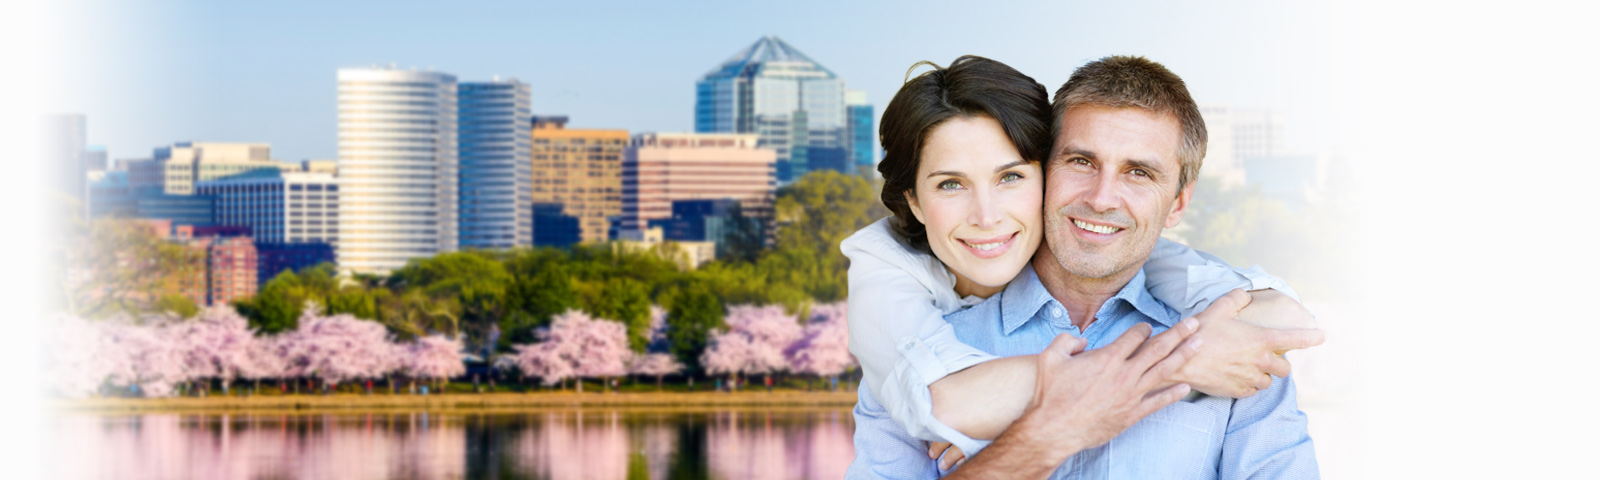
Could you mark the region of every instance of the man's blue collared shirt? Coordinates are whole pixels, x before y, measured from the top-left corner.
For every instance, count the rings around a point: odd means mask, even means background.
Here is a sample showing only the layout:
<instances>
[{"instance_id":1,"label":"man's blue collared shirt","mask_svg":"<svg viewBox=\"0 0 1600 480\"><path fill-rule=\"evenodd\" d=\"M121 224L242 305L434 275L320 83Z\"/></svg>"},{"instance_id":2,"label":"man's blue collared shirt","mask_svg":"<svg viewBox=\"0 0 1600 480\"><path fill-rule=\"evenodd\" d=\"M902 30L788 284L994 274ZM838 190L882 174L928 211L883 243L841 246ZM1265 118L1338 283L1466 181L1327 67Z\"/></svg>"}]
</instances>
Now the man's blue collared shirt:
<instances>
[{"instance_id":1,"label":"man's blue collared shirt","mask_svg":"<svg viewBox=\"0 0 1600 480\"><path fill-rule=\"evenodd\" d=\"M1273 386L1253 396L1238 400L1204 395L1165 407L1132 426L1106 445L1088 449L1068 458L1054 473L1051 478L1316 478L1318 471L1305 415L1297 409L1294 384L1290 378L1274 378ZM1030 265L1000 293L975 306L946 316L960 341L1000 357L1041 353L1058 334L1066 333L1086 339L1089 349L1104 347L1138 322L1149 323L1158 334L1181 320L1175 312L1149 294L1142 271L1098 310L1095 321L1083 332L1073 325L1065 308L1045 289ZM855 458L847 474L847 478L936 478L946 474L926 455L927 442L910 437L889 415L867 389L862 388L856 408ZM944 425L935 426L971 456L987 446L988 441L973 440Z\"/></svg>"}]
</instances>

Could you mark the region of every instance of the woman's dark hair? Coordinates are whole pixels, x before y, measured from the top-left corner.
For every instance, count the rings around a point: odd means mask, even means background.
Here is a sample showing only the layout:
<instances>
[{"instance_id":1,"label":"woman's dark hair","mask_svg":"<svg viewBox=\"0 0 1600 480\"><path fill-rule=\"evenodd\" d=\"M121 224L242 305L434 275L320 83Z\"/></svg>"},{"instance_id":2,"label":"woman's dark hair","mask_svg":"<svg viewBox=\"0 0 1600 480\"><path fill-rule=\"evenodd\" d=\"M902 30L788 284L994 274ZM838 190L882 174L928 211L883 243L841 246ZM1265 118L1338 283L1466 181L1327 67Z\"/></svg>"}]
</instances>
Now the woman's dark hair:
<instances>
[{"instance_id":1,"label":"woman's dark hair","mask_svg":"<svg viewBox=\"0 0 1600 480\"><path fill-rule=\"evenodd\" d=\"M880 142L886 154L877 168L885 181L880 198L896 219L889 223L895 232L907 238L914 248L931 255L925 227L912 213L905 195L908 191L914 196L921 151L929 133L946 120L957 117L986 116L997 120L1024 160L1041 163L1049 153L1052 141L1050 105L1046 89L1033 79L1002 63L982 57L967 55L958 58L945 68L926 61L913 64L911 71L925 64L933 68L906 81L884 110L880 128Z\"/></svg>"}]
</instances>

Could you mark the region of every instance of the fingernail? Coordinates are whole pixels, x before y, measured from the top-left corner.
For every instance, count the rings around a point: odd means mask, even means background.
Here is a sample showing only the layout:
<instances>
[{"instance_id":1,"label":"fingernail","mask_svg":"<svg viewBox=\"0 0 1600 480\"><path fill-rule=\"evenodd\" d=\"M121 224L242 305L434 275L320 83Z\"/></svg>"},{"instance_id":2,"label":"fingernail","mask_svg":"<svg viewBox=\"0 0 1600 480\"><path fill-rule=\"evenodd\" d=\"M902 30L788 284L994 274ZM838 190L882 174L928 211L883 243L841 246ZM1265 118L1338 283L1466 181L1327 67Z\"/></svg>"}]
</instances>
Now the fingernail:
<instances>
[{"instance_id":1,"label":"fingernail","mask_svg":"<svg viewBox=\"0 0 1600 480\"><path fill-rule=\"evenodd\" d=\"M1193 338L1189 341L1189 345L1191 349L1198 351L1203 342L1203 339L1197 337Z\"/></svg>"},{"instance_id":2,"label":"fingernail","mask_svg":"<svg viewBox=\"0 0 1600 480\"><path fill-rule=\"evenodd\" d=\"M1182 321L1188 330L1192 332L1198 328L1198 322L1193 316Z\"/></svg>"}]
</instances>

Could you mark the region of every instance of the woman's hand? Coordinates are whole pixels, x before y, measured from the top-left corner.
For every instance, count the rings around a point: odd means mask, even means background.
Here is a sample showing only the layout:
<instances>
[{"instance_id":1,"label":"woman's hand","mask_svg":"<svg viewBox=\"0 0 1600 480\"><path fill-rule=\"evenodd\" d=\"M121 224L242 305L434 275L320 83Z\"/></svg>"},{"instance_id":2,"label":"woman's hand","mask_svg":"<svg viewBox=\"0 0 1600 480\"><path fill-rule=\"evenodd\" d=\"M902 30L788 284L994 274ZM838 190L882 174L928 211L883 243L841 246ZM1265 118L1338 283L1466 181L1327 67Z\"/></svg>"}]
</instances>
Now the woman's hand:
<instances>
[{"instance_id":1,"label":"woman's hand","mask_svg":"<svg viewBox=\"0 0 1600 480\"><path fill-rule=\"evenodd\" d=\"M1284 377L1290 374L1290 364L1279 355L1284 351L1320 345L1324 340L1324 332L1314 328L1314 320L1300 304L1278 292L1267 290L1253 293L1260 298L1260 305L1252 301L1252 295L1241 290L1235 290L1223 296L1195 317L1202 326L1194 335L1204 340L1204 347L1179 371L1178 378L1200 392L1215 396L1238 398L1248 397L1271 386L1273 376Z\"/></svg>"},{"instance_id":2,"label":"woman's hand","mask_svg":"<svg viewBox=\"0 0 1600 480\"><path fill-rule=\"evenodd\" d=\"M941 471L947 471L965 461L964 453L959 447L955 447L951 444L946 442L930 442L928 453L931 459L939 460L939 467Z\"/></svg>"}]
</instances>

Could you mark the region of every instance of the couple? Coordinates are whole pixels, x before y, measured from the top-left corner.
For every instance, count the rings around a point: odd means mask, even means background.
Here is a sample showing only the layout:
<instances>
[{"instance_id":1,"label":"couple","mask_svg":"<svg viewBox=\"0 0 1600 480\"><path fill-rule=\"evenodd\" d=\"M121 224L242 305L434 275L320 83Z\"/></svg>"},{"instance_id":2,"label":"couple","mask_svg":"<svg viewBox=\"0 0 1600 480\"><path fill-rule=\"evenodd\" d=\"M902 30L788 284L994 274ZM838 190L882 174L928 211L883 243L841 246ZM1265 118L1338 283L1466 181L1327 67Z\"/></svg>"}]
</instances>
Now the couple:
<instances>
[{"instance_id":1,"label":"couple","mask_svg":"<svg viewBox=\"0 0 1600 480\"><path fill-rule=\"evenodd\" d=\"M895 215L861 230L840 245L850 264L850 348L863 365L864 377L856 410L855 455L848 478L998 477L1003 478L1173 478L1316 477L1316 460L1282 351L1319 345L1323 336L1285 284L1255 269L1234 269L1217 259L1160 238L1161 230L1178 225L1191 197L1205 151L1206 127L1182 80L1159 64L1139 57L1108 57L1078 68L1050 103L1041 84L1002 63L969 55L909 80L888 104L881 121L883 202Z\"/></svg>"}]
</instances>

